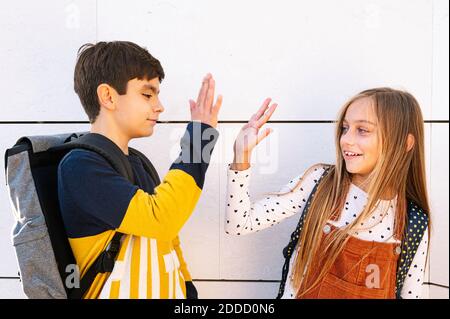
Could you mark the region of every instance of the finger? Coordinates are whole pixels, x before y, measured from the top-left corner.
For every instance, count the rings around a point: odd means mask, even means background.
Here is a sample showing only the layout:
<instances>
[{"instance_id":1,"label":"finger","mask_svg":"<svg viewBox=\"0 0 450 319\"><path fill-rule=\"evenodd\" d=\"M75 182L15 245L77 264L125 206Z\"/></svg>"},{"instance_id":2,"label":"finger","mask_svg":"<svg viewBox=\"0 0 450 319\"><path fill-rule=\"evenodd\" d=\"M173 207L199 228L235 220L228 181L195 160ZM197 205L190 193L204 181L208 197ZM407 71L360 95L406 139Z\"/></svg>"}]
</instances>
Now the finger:
<instances>
[{"instance_id":1,"label":"finger","mask_svg":"<svg viewBox=\"0 0 450 319\"><path fill-rule=\"evenodd\" d=\"M263 132L259 134L257 139L256 144L258 144L264 139L271 133L274 131L270 128L266 128Z\"/></svg>"},{"instance_id":2,"label":"finger","mask_svg":"<svg viewBox=\"0 0 450 319\"><path fill-rule=\"evenodd\" d=\"M223 100L223 96L222 95L218 95L216 102L213 109L212 108L212 112L216 115L218 114L222 105Z\"/></svg>"},{"instance_id":3,"label":"finger","mask_svg":"<svg viewBox=\"0 0 450 319\"><path fill-rule=\"evenodd\" d=\"M266 98L263 103L259 110L254 114L255 119L258 120L265 112L271 101L271 98Z\"/></svg>"},{"instance_id":4,"label":"finger","mask_svg":"<svg viewBox=\"0 0 450 319\"><path fill-rule=\"evenodd\" d=\"M207 82L209 78L208 79L209 73L205 75L202 80L202 84L200 89L199 92L197 99L197 103L198 101L199 100L201 96L202 90L204 86Z\"/></svg>"},{"instance_id":5,"label":"finger","mask_svg":"<svg viewBox=\"0 0 450 319\"><path fill-rule=\"evenodd\" d=\"M191 98L189 101L190 109L192 111L195 109L196 105L195 100L194 102Z\"/></svg>"},{"instance_id":6,"label":"finger","mask_svg":"<svg viewBox=\"0 0 450 319\"><path fill-rule=\"evenodd\" d=\"M256 126L259 127L260 127L266 123L270 118L276 109L277 108L277 104L275 103L271 105L267 113L265 114L257 121Z\"/></svg>"},{"instance_id":7,"label":"finger","mask_svg":"<svg viewBox=\"0 0 450 319\"><path fill-rule=\"evenodd\" d=\"M211 112L213 101L214 103L215 84L215 80L211 77L209 80L209 85L208 90L206 95L205 104L205 111L207 112Z\"/></svg>"},{"instance_id":8,"label":"finger","mask_svg":"<svg viewBox=\"0 0 450 319\"><path fill-rule=\"evenodd\" d=\"M204 78L202 84L197 100L197 106L202 106L204 102L208 88L209 82L209 72Z\"/></svg>"}]
</instances>

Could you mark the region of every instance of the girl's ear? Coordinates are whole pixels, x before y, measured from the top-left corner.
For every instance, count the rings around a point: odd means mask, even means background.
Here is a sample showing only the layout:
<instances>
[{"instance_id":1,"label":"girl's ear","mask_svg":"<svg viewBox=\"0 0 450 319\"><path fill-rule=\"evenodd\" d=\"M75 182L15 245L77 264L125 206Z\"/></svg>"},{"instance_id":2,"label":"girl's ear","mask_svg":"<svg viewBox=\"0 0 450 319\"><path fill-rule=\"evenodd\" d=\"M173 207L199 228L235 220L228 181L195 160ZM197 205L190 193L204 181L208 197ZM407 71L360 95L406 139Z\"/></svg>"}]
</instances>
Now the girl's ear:
<instances>
[{"instance_id":1,"label":"girl's ear","mask_svg":"<svg viewBox=\"0 0 450 319\"><path fill-rule=\"evenodd\" d=\"M407 141L407 152L409 152L412 148L414 146L415 140L413 135L412 134L408 134Z\"/></svg>"},{"instance_id":2,"label":"girl's ear","mask_svg":"<svg viewBox=\"0 0 450 319\"><path fill-rule=\"evenodd\" d=\"M100 106L106 107L108 109L113 110L115 107L114 101L115 99L115 90L110 85L103 83L97 87L97 95L99 102Z\"/></svg>"}]
</instances>

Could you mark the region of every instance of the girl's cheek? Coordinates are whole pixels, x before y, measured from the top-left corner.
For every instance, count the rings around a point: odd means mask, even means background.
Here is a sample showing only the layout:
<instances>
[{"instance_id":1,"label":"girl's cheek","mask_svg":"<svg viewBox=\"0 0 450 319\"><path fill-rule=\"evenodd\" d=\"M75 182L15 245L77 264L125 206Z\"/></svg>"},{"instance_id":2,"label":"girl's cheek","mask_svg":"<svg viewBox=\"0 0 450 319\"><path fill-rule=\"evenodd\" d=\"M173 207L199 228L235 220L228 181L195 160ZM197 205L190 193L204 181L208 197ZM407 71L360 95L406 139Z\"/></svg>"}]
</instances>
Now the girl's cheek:
<instances>
[{"instance_id":1,"label":"girl's cheek","mask_svg":"<svg viewBox=\"0 0 450 319\"><path fill-rule=\"evenodd\" d=\"M366 136L366 137L361 139L361 145L363 145L363 147L370 151L376 151L378 147L378 143L376 138L373 136Z\"/></svg>"}]
</instances>

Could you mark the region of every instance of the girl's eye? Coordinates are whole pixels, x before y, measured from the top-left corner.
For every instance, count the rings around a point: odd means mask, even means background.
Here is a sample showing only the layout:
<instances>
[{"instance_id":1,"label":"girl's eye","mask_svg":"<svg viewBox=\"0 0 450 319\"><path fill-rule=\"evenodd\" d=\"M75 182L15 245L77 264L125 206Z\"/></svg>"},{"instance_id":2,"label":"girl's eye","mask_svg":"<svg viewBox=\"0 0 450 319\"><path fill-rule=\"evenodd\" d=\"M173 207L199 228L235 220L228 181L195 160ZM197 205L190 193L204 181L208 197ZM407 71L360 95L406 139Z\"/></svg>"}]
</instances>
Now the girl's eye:
<instances>
[{"instance_id":1,"label":"girl's eye","mask_svg":"<svg viewBox=\"0 0 450 319\"><path fill-rule=\"evenodd\" d=\"M358 130L363 133L367 133L369 131L359 128Z\"/></svg>"},{"instance_id":2,"label":"girl's eye","mask_svg":"<svg viewBox=\"0 0 450 319\"><path fill-rule=\"evenodd\" d=\"M346 131L348 128L344 126L342 126L341 129L342 131Z\"/></svg>"}]
</instances>

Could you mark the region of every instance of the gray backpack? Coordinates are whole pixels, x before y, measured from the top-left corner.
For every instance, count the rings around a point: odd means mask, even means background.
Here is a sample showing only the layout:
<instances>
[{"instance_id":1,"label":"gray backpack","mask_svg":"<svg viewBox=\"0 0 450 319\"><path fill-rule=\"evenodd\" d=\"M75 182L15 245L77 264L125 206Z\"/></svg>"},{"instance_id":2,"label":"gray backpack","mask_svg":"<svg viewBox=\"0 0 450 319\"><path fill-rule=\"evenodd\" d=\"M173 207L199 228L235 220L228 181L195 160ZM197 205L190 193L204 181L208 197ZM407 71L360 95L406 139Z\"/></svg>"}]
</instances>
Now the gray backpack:
<instances>
[{"instance_id":1,"label":"gray backpack","mask_svg":"<svg viewBox=\"0 0 450 319\"><path fill-rule=\"evenodd\" d=\"M127 158L116 144L102 135L86 132L41 136L21 137L12 148L6 150L5 157L6 182L15 219L15 224L12 231L12 240L15 250L19 268L23 291L30 298L39 298L80 299L88 290L98 273L111 272L113 268L115 259L120 247L120 241L122 234L117 232L105 250L100 255L82 278L79 278L78 268L68 240L60 212L57 187L57 172L58 166L63 157L72 149L81 148L96 152L104 157L115 170L134 184L134 178L133 171ZM160 182L159 177L150 161L142 153L129 147L129 153L139 157L145 169L158 186Z\"/></svg>"}]
</instances>

